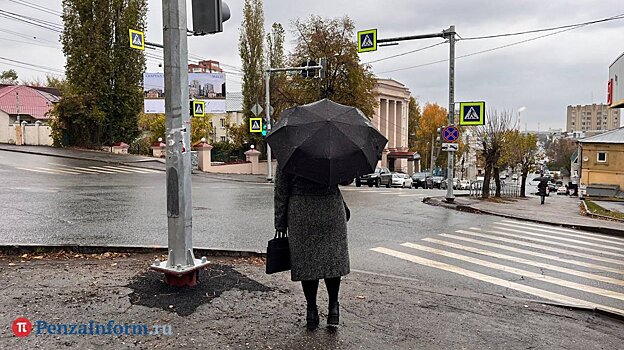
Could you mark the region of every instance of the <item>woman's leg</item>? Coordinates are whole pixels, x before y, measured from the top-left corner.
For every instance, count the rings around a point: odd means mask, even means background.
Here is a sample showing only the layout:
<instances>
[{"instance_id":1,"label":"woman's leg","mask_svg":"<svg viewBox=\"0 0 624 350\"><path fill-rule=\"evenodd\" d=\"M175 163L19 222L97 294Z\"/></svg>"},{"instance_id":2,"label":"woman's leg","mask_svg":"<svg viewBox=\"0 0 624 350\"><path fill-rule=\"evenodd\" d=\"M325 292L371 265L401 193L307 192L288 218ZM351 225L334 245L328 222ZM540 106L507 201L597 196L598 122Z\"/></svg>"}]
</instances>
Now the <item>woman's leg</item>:
<instances>
[{"instance_id":1,"label":"woman's leg","mask_svg":"<svg viewBox=\"0 0 624 350\"><path fill-rule=\"evenodd\" d=\"M337 277L335 278L329 278L325 279L325 283L328 291L329 304L328 321L328 325L339 325L339 304L338 299L341 277Z\"/></svg>"},{"instance_id":2,"label":"woman's leg","mask_svg":"<svg viewBox=\"0 0 624 350\"><path fill-rule=\"evenodd\" d=\"M310 330L316 329L318 327L319 321L318 311L316 303L317 292L319 283L319 280L311 280L307 281L301 281L307 305L306 327Z\"/></svg>"}]
</instances>

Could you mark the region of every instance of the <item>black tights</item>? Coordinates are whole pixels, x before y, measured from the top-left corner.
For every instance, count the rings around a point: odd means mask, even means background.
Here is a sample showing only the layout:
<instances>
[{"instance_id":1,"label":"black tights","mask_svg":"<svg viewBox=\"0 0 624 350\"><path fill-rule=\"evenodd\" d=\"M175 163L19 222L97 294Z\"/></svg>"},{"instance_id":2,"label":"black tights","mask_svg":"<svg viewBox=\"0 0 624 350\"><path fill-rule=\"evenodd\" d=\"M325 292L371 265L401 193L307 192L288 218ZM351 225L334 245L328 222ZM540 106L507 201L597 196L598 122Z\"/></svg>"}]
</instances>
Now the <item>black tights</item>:
<instances>
[{"instance_id":1,"label":"black tights","mask_svg":"<svg viewBox=\"0 0 624 350\"><path fill-rule=\"evenodd\" d=\"M316 307L317 289L318 291L319 280L310 280L306 281L301 281L303 289L307 304L307 309L315 309ZM337 277L335 278L328 278L324 279L327 288L329 301L330 306L338 302L338 297L340 285L341 277Z\"/></svg>"}]
</instances>

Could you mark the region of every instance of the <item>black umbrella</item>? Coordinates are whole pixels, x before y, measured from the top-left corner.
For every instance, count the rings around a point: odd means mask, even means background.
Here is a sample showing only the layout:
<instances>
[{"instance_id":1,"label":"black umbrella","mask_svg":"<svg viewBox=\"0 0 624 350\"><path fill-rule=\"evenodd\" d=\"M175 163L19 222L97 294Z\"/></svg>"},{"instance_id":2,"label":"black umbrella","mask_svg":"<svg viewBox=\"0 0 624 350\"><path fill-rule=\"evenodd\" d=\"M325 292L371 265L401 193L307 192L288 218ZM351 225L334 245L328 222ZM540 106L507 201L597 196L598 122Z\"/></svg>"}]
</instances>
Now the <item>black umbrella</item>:
<instances>
[{"instance_id":1,"label":"black umbrella","mask_svg":"<svg viewBox=\"0 0 624 350\"><path fill-rule=\"evenodd\" d=\"M327 99L324 99L313 103L288 109L281 114L281 118L266 139L273 151L280 167L283 171L323 184L332 185L351 180L355 177L373 172L386 144L387 140L357 108L339 104Z\"/></svg>"}]
</instances>

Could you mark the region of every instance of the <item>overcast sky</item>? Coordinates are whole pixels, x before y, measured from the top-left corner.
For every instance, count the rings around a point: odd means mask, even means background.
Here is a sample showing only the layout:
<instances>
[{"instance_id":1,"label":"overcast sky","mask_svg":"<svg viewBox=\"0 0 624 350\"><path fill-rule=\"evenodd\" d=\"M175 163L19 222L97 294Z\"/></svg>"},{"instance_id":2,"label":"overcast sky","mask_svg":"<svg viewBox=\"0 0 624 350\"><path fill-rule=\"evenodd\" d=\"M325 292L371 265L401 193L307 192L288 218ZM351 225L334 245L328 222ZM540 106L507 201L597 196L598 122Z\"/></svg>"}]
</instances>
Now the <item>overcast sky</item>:
<instances>
[{"instance_id":1,"label":"overcast sky","mask_svg":"<svg viewBox=\"0 0 624 350\"><path fill-rule=\"evenodd\" d=\"M588 26L498 50L457 59L456 66L455 101L485 100L488 108L515 112L521 107L525 107L521 115L522 124L532 130L565 127L566 105L606 103L608 67L624 50L624 19ZM624 14L624 0L569 1L553 0L494 1L490 0L460 1L359 0L355 1L333 0L300 1L286 0L267 0L264 5L266 29L274 22L281 22L287 30L287 50L292 48L291 21L297 18L306 18L313 14L328 17L348 16L355 22L357 30L378 28L378 38L386 38L439 32L453 24L462 38L529 30L579 23ZM405 84L420 103L435 102L448 107L448 62L404 69L448 58L448 45L440 45L431 49L373 63L373 71L380 77L391 78ZM57 33L0 17L0 57L38 65L40 70L63 70L64 62ZM189 38L189 51L194 56L220 61L228 73L228 91L240 91L240 76L235 74L241 65L238 53L238 41L244 0L227 0L233 17L224 24L224 32L210 36ZM545 33L481 40L457 41L456 56L460 56L516 42L545 34ZM360 54L362 63L406 52L437 43L441 38L401 42L398 46L380 47L377 52ZM0 0L0 9L61 24L60 18L50 11L42 11L17 4L22 0ZM161 1L149 0L147 40L162 43L162 24ZM0 59L0 70L15 69L22 80L43 79L45 73L22 67ZM24 0L57 11L61 11L61 0ZM148 72L162 71L156 59L148 59ZM187 0L190 27L190 4Z\"/></svg>"}]
</instances>

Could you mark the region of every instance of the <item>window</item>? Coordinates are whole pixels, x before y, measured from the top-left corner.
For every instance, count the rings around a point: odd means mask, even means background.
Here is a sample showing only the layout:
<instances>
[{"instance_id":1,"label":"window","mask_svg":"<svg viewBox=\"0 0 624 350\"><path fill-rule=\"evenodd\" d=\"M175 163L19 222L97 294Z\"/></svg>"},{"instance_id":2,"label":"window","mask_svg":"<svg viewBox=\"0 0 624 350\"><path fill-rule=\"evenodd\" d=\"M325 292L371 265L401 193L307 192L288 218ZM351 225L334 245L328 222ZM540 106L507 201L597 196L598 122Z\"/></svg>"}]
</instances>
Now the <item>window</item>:
<instances>
[{"instance_id":1,"label":"window","mask_svg":"<svg viewBox=\"0 0 624 350\"><path fill-rule=\"evenodd\" d=\"M597 162L602 163L606 163L607 161L607 152L603 151L599 151L598 153L597 151Z\"/></svg>"},{"instance_id":2,"label":"window","mask_svg":"<svg viewBox=\"0 0 624 350\"><path fill-rule=\"evenodd\" d=\"M221 118L220 120L221 128L225 128L226 125L225 122L226 121L225 118Z\"/></svg>"},{"instance_id":3,"label":"window","mask_svg":"<svg viewBox=\"0 0 624 350\"><path fill-rule=\"evenodd\" d=\"M221 142L226 142L226 136L221 136L220 139Z\"/></svg>"}]
</instances>

